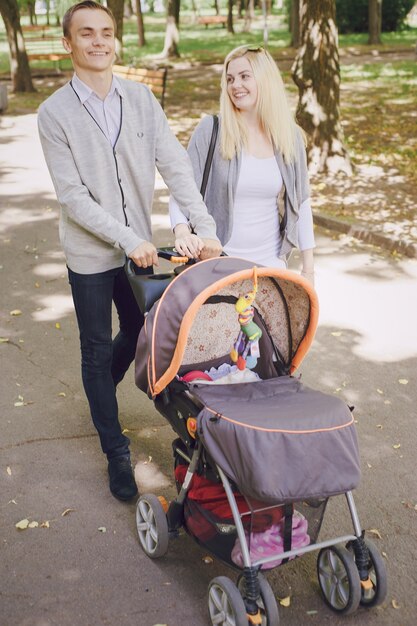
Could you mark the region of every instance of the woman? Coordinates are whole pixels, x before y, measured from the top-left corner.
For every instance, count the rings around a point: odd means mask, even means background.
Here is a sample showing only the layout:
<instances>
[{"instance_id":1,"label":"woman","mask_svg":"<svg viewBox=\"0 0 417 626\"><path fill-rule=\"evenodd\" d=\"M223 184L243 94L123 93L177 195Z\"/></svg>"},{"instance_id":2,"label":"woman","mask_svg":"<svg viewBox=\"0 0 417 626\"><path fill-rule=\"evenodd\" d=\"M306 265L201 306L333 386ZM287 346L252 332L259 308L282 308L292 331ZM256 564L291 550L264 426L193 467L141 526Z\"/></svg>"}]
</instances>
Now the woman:
<instances>
[{"instance_id":1,"label":"woman","mask_svg":"<svg viewBox=\"0 0 417 626\"><path fill-rule=\"evenodd\" d=\"M219 136L216 144L204 201L216 222L218 236L226 254L241 257L262 265L285 268L292 249L298 247L302 253L302 275L314 283L313 250L315 246L309 192L304 136L294 120L287 100L284 85L278 69L270 54L262 48L242 46L229 53L225 60L221 83ZM201 183L213 126L213 118L207 115L197 126L191 138L188 150L197 184ZM182 254L197 257L201 249L201 240L190 232L190 227L175 199L171 197L170 202L171 221L176 239L175 245Z\"/></svg>"}]
</instances>

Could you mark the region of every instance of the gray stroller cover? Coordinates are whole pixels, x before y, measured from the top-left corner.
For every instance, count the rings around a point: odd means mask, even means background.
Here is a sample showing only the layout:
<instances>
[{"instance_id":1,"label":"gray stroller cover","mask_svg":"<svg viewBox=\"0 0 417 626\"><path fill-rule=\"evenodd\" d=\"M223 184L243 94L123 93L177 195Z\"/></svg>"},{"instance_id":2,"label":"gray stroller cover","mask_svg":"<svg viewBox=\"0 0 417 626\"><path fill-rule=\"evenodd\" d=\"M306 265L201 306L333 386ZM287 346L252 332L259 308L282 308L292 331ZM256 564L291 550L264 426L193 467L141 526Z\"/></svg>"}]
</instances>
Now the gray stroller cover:
<instances>
[{"instance_id":1,"label":"gray stroller cover","mask_svg":"<svg viewBox=\"0 0 417 626\"><path fill-rule=\"evenodd\" d=\"M314 289L300 276L287 270L259 267L241 259L226 257L200 262L182 271L169 285L162 296L149 313L139 338L136 355L136 385L154 398L161 393L174 378L192 370L208 370L223 363L231 363L230 352L240 329L235 304L238 298L252 289L255 275L258 289L254 306L255 320L262 328L259 363L255 369L261 379L250 383L204 385L200 381L188 384L188 392L201 408L197 417L198 433L211 457L245 495L270 503L280 503L325 497L355 489L360 479L358 446L352 413L339 398L306 388L293 374L311 345L318 322L318 303Z\"/></svg>"}]
</instances>

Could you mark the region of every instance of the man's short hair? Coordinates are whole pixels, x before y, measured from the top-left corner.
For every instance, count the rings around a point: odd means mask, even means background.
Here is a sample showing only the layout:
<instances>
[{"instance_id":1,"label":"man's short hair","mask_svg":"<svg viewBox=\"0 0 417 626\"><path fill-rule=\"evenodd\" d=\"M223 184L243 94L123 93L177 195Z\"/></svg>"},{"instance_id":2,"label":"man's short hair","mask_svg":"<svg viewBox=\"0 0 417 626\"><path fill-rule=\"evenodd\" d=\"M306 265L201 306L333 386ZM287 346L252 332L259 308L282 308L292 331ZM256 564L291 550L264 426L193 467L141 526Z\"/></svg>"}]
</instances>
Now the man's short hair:
<instances>
[{"instance_id":1,"label":"man's short hair","mask_svg":"<svg viewBox=\"0 0 417 626\"><path fill-rule=\"evenodd\" d=\"M88 9L99 10L103 11L109 15L113 22L115 31L116 33L116 21L114 16L112 12L108 7L104 6L93 0L82 0L82 1L71 6L66 12L62 20L63 34L66 39L70 38L70 28L73 15L80 9Z\"/></svg>"}]
</instances>

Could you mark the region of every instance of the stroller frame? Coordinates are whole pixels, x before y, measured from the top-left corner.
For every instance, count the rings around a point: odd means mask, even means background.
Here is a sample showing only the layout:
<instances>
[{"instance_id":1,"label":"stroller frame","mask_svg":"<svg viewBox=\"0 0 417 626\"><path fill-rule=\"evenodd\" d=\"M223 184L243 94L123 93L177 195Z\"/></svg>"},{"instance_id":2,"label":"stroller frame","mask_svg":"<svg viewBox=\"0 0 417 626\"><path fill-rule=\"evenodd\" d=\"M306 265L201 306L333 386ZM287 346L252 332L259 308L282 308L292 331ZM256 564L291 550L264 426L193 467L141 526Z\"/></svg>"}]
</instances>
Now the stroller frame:
<instances>
[{"instance_id":1,"label":"stroller frame","mask_svg":"<svg viewBox=\"0 0 417 626\"><path fill-rule=\"evenodd\" d=\"M385 598L387 590L385 565L376 548L365 536L359 518L351 489L342 490L327 496L325 500L336 495L345 495L353 528L352 533L321 541L316 541L298 548L286 549L284 543L284 551L261 558L252 558L243 520L245 516L271 508L285 506L285 501L267 504L263 508L240 513L233 488L234 483L211 457L202 440L188 431L186 423L187 419L200 413L201 401L199 397L194 397L190 388L161 372L155 373L148 360L147 368L150 391L157 409L168 421L186 448L187 452L178 446L174 447L174 453L188 464L184 479L174 500L165 506L152 494L144 494L139 498L136 514L137 527L140 544L147 555L152 558L163 556L168 548L169 539L178 536L180 527L185 526L184 507L193 477L209 458L209 468L215 471L223 487L232 516L237 537L240 543L243 567L234 566L242 572L238 580L237 587L226 577L218 577L211 582L209 588L209 608L212 624L260 624L264 626L277 626L279 621L277 604L271 588L260 572L262 567L280 559L280 563L286 563L289 559L319 550L317 566L319 582L326 604L340 614L349 614L354 612L360 604L366 608L381 604ZM137 300L146 316L154 303L171 283L173 276L166 274L155 280L151 277L140 277L136 284L130 263L127 270ZM304 354L293 359L291 372L297 367ZM309 335L307 344L313 340L314 332ZM190 529L190 534L200 543L199 539ZM154 293L149 297L150 286ZM178 277L181 267L174 274ZM161 256L166 257L166 248Z\"/></svg>"}]
</instances>

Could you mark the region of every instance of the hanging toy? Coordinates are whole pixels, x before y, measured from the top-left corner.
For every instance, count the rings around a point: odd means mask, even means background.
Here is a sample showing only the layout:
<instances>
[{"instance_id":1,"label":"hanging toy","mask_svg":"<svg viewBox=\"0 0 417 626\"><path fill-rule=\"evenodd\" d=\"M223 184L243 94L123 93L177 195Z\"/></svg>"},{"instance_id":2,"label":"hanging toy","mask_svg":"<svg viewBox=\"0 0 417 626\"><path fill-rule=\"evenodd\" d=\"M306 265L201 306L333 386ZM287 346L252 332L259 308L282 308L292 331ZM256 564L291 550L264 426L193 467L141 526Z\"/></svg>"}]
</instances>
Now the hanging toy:
<instances>
[{"instance_id":1,"label":"hanging toy","mask_svg":"<svg viewBox=\"0 0 417 626\"><path fill-rule=\"evenodd\" d=\"M262 336L262 332L258 325L253 321L254 313L253 303L255 299L258 290L256 268L254 268L254 276L253 289L245 295L239 297L234 307L238 313L238 319L241 329L232 349L230 355L233 362L237 364L238 369L242 370L246 368L252 369L256 366L259 355L259 340Z\"/></svg>"}]
</instances>

